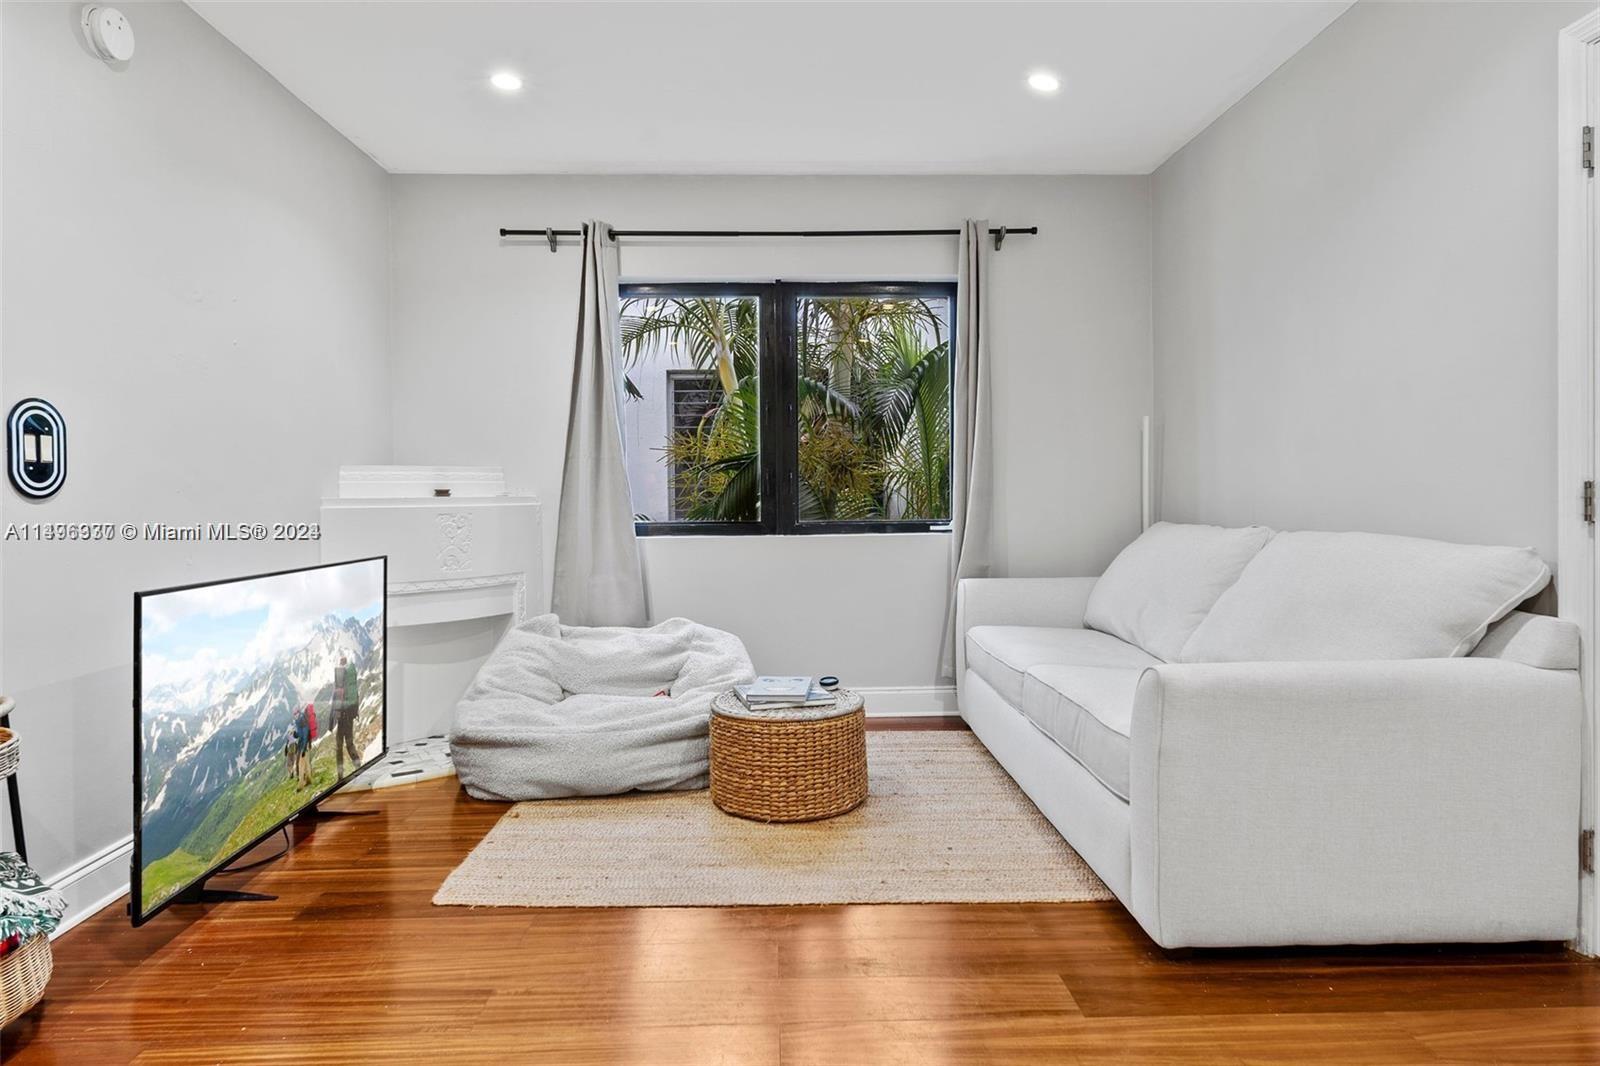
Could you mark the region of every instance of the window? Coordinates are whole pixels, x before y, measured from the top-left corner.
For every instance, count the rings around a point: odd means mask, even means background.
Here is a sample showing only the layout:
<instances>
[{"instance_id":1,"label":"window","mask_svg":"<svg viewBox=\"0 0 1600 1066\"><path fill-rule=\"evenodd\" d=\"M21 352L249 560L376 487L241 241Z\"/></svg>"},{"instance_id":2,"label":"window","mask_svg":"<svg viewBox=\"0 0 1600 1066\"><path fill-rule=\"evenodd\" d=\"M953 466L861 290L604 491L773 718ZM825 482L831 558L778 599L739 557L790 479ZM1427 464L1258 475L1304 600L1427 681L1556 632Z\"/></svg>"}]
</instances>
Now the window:
<instances>
[{"instance_id":1,"label":"window","mask_svg":"<svg viewBox=\"0 0 1600 1066\"><path fill-rule=\"evenodd\" d=\"M704 286L652 287L623 287L621 337L624 378L624 444L633 510L641 529L667 529L680 524L703 530L718 528L739 531L761 523L763 486L760 461L760 423L763 301L756 292L729 292Z\"/></svg>"},{"instance_id":2,"label":"window","mask_svg":"<svg viewBox=\"0 0 1600 1066\"><path fill-rule=\"evenodd\" d=\"M632 285L621 289L625 448L633 504L640 533L753 533L880 532L932 529L949 521L953 284L810 284L775 283L758 285Z\"/></svg>"}]
</instances>

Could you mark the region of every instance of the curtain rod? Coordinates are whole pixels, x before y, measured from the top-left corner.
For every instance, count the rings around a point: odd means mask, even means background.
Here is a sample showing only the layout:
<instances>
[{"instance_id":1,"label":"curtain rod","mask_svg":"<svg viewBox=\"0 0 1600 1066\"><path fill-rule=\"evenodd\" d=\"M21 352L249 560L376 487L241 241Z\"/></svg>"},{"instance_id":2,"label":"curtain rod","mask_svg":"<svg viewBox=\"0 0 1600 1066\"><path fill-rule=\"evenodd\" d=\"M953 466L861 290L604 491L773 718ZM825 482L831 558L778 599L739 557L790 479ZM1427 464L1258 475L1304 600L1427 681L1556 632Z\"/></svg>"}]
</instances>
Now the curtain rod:
<instances>
[{"instance_id":1,"label":"curtain rod","mask_svg":"<svg viewBox=\"0 0 1600 1066\"><path fill-rule=\"evenodd\" d=\"M893 237L960 236L962 229L884 229L862 230L627 230L611 229L611 239L628 238L761 238L788 237L811 238ZM557 237L582 237L583 229L521 229L499 228L499 237L543 237L552 252L557 251ZM994 241L994 246L998 251L1007 235L1037 235L1039 227L1002 227L988 230Z\"/></svg>"}]
</instances>

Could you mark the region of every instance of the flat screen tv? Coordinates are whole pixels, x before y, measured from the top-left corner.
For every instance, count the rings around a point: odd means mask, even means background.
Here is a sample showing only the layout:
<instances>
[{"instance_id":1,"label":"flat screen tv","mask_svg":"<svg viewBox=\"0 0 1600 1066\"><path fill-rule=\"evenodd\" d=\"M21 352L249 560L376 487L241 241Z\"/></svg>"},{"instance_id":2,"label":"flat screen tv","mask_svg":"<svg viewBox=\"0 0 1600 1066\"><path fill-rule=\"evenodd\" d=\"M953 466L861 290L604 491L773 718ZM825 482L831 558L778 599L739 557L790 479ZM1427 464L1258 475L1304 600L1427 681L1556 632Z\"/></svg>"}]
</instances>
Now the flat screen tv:
<instances>
[{"instance_id":1,"label":"flat screen tv","mask_svg":"<svg viewBox=\"0 0 1600 1066\"><path fill-rule=\"evenodd\" d=\"M380 758L386 752L386 556L139 593L134 600L134 836L130 915L137 926L175 901L203 898L203 882Z\"/></svg>"}]
</instances>

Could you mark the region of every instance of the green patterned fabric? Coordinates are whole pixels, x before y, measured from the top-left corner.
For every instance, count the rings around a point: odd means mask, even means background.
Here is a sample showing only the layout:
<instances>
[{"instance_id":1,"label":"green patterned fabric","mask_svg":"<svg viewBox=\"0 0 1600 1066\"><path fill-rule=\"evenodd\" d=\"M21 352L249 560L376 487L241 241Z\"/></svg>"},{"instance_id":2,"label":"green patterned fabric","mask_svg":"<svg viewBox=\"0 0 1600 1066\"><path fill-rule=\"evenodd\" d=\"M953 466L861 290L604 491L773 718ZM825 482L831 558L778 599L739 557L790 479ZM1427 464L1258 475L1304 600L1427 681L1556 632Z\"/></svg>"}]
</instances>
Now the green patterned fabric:
<instances>
[{"instance_id":1,"label":"green patterned fabric","mask_svg":"<svg viewBox=\"0 0 1600 1066\"><path fill-rule=\"evenodd\" d=\"M25 940L42 933L48 934L57 927L66 909L66 902L58 892L45 883L16 853L0 852L0 941L20 933Z\"/></svg>"}]
</instances>

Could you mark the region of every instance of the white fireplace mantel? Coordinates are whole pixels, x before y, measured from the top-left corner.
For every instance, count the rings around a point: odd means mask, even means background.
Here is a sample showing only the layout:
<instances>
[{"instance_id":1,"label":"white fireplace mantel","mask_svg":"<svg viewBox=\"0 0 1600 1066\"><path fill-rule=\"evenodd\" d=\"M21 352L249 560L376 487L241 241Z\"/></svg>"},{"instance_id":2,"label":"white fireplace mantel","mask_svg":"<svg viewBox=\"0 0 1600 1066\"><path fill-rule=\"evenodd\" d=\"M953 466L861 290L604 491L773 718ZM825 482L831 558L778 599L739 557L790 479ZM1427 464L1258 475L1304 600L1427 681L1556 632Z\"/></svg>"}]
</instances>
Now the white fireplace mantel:
<instances>
[{"instance_id":1,"label":"white fireplace mantel","mask_svg":"<svg viewBox=\"0 0 1600 1066\"><path fill-rule=\"evenodd\" d=\"M536 497L506 495L501 468L364 466L340 468L340 496L321 501L322 558L326 561L388 555L389 626L397 627L509 615L514 623L526 618L531 596L541 591L542 506ZM449 496L435 496L436 490L449 490Z\"/></svg>"}]
</instances>

